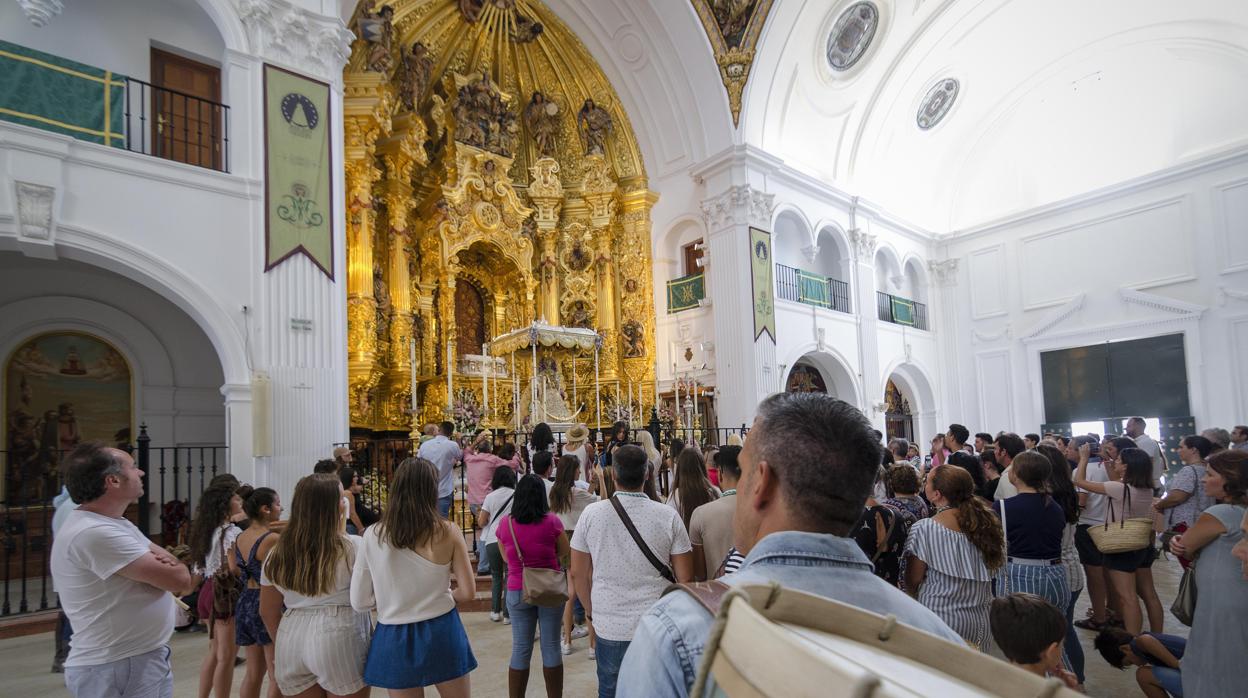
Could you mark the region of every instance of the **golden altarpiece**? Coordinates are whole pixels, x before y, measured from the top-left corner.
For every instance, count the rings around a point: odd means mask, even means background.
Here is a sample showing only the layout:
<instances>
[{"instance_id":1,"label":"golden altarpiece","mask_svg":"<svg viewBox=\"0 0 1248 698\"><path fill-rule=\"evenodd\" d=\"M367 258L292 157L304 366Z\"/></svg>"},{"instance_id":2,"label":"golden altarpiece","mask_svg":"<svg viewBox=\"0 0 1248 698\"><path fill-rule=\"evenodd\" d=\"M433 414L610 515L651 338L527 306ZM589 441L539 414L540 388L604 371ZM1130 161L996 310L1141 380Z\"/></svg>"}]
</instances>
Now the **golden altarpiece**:
<instances>
[{"instance_id":1,"label":"golden altarpiece","mask_svg":"<svg viewBox=\"0 0 1248 698\"><path fill-rule=\"evenodd\" d=\"M649 190L636 139L616 94L584 46L549 9L534 0L396 0L384 6L364 1L352 22L357 37L344 77L345 161L348 222L348 337L350 416L353 432L401 433L467 408L487 427L507 428L544 415L601 425L630 409L635 422L654 404L654 331L650 213L657 196ZM540 352L524 339L541 331ZM561 406L538 414L534 407L556 402Z\"/></svg>"}]
</instances>

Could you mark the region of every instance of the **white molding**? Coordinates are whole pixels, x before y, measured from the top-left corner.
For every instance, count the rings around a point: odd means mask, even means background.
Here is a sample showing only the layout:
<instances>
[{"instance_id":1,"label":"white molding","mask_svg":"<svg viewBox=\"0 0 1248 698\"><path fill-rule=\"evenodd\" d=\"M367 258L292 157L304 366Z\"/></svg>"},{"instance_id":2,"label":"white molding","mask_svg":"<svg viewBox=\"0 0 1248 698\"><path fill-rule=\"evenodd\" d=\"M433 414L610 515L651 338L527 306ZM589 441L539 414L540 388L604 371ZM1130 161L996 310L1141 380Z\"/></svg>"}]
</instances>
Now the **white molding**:
<instances>
[{"instance_id":1,"label":"white molding","mask_svg":"<svg viewBox=\"0 0 1248 698\"><path fill-rule=\"evenodd\" d=\"M979 330L972 330L972 343L989 343L998 341L1002 339L1008 339L1012 338L1012 330L1010 325L1007 324L997 332L983 332Z\"/></svg>"},{"instance_id":2,"label":"white molding","mask_svg":"<svg viewBox=\"0 0 1248 698\"><path fill-rule=\"evenodd\" d=\"M1169 196L1133 206L1060 227L1034 233L1018 238L1019 254L1026 258L1026 246L1030 243L1071 233L1079 230L1096 226L1148 212L1163 209L1178 204L1182 218L1191 219L1190 193ZM1130 288L1144 289L1195 281L1199 278L1192 258L1188 270L1181 273L1131 283ZM1023 311L1033 311L1061 305L1069 301L1072 296L1029 302L1024 288L1021 306Z\"/></svg>"},{"instance_id":3,"label":"white molding","mask_svg":"<svg viewBox=\"0 0 1248 698\"><path fill-rule=\"evenodd\" d=\"M1198 319L1209 307L1190 303L1154 294L1147 293L1130 288L1120 288L1119 297L1126 303L1180 315L1191 315Z\"/></svg>"},{"instance_id":4,"label":"white molding","mask_svg":"<svg viewBox=\"0 0 1248 698\"><path fill-rule=\"evenodd\" d=\"M1248 291L1233 289L1223 286L1218 286L1216 294L1219 305L1226 305L1229 299L1244 301L1248 301Z\"/></svg>"},{"instance_id":5,"label":"white molding","mask_svg":"<svg viewBox=\"0 0 1248 698\"><path fill-rule=\"evenodd\" d=\"M1215 244L1219 252L1219 260L1230 260L1232 251L1235 246L1235 235L1231 229L1226 209L1226 195L1229 190L1248 186L1248 175L1214 185L1211 189L1212 199L1212 210L1214 225ZM1219 273L1224 275L1248 270L1248 257L1242 261L1221 267Z\"/></svg>"},{"instance_id":6,"label":"white molding","mask_svg":"<svg viewBox=\"0 0 1248 698\"><path fill-rule=\"evenodd\" d=\"M1059 309L1029 328L1020 333L1020 338L1025 344L1045 337L1053 329L1072 316L1083 307L1086 297L1086 293L1081 292L1069 300Z\"/></svg>"},{"instance_id":7,"label":"white molding","mask_svg":"<svg viewBox=\"0 0 1248 698\"><path fill-rule=\"evenodd\" d=\"M1077 209L1108 201L1134 191L1152 188L1233 165L1248 162L1248 145L1240 144L1230 148L1184 162L1143 175L1049 204L1018 213L1012 214L972 227L937 236L941 243L962 242L1061 214Z\"/></svg>"},{"instance_id":8,"label":"white molding","mask_svg":"<svg viewBox=\"0 0 1248 698\"><path fill-rule=\"evenodd\" d=\"M1247 377L1242 361L1232 360L1229 365L1234 381L1231 391L1236 416L1248 415L1248 390L1244 390L1244 381ZM1227 319L1227 326L1232 357L1243 357L1248 350L1248 346L1242 344L1238 341L1235 329L1239 326L1248 324L1248 315Z\"/></svg>"},{"instance_id":9,"label":"white molding","mask_svg":"<svg viewBox=\"0 0 1248 698\"><path fill-rule=\"evenodd\" d=\"M1003 242L986 247L977 249L968 253L968 273L970 296L971 314L972 320L985 320L1008 315L1008 306L1005 296L1008 292L1006 285L1006 273L1004 269L1006 261L1005 248ZM976 287L979 282L974 269L976 257L985 257L996 254L1000 256L995 268L998 278L997 288L991 290L1000 297L1000 309L980 312L976 299L977 295Z\"/></svg>"},{"instance_id":10,"label":"white molding","mask_svg":"<svg viewBox=\"0 0 1248 698\"><path fill-rule=\"evenodd\" d=\"M985 394L986 390L1004 389L1008 413L1004 421L1007 428L1012 429L1016 427L1016 411L1014 402L1013 385L1014 380L1011 350L1007 347L975 353L974 359L977 393L976 397L978 405L980 425L996 429L1001 420L1001 415L988 415ZM1005 357L1005 380L1000 383L986 380L984 373L984 361L999 357Z\"/></svg>"}]
</instances>

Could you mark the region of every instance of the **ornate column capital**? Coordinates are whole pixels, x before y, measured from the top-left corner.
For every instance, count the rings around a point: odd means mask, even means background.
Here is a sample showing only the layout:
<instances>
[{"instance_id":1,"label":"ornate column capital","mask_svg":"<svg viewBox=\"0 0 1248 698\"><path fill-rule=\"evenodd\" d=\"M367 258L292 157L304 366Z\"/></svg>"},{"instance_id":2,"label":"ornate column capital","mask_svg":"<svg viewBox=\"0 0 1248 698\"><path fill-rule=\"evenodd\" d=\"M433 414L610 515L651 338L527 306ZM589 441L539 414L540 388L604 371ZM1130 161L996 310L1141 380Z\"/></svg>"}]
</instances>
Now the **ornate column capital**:
<instances>
[{"instance_id":1,"label":"ornate column capital","mask_svg":"<svg viewBox=\"0 0 1248 698\"><path fill-rule=\"evenodd\" d=\"M820 248L818 244L813 244L802 248L803 255L807 262L812 264L816 261Z\"/></svg>"},{"instance_id":2,"label":"ornate column capital","mask_svg":"<svg viewBox=\"0 0 1248 698\"><path fill-rule=\"evenodd\" d=\"M877 247L878 241L877 235L866 232L858 228L850 229L848 237L850 241L852 254L858 262L866 264L871 264Z\"/></svg>"},{"instance_id":3,"label":"ornate column capital","mask_svg":"<svg viewBox=\"0 0 1248 698\"><path fill-rule=\"evenodd\" d=\"M928 265L932 278L938 286L953 286L957 284L957 273L959 262L959 258L952 258L941 260L930 260Z\"/></svg>"},{"instance_id":4,"label":"ornate column capital","mask_svg":"<svg viewBox=\"0 0 1248 698\"><path fill-rule=\"evenodd\" d=\"M338 17L312 13L284 0L240 0L238 7L239 16L247 30L252 52L256 55L292 65L302 66L317 77L332 83L337 82L351 53L351 44L355 36Z\"/></svg>"},{"instance_id":5,"label":"ornate column capital","mask_svg":"<svg viewBox=\"0 0 1248 698\"><path fill-rule=\"evenodd\" d=\"M709 230L713 232L734 225L745 225L766 229L770 227L772 211L774 207L774 194L765 193L748 185L738 185L730 188L727 192L703 201L701 205L702 213Z\"/></svg>"},{"instance_id":6,"label":"ornate column capital","mask_svg":"<svg viewBox=\"0 0 1248 698\"><path fill-rule=\"evenodd\" d=\"M38 28L42 28L54 17L62 13L63 7L61 0L17 0L17 2L31 23Z\"/></svg>"}]
</instances>

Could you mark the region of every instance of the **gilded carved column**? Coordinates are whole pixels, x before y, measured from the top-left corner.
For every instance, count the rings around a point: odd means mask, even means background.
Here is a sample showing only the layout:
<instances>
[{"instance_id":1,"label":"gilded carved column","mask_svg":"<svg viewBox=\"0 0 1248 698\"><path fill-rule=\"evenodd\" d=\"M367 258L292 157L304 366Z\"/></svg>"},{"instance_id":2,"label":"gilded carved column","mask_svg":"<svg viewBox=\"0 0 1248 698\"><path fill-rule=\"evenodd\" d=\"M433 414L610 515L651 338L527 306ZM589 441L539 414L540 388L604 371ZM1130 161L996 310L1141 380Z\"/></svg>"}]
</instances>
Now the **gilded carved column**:
<instances>
[{"instance_id":1,"label":"gilded carved column","mask_svg":"<svg viewBox=\"0 0 1248 698\"><path fill-rule=\"evenodd\" d=\"M650 191L640 182L640 188L629 191L620 197L620 221L623 233L619 266L619 274L623 281L621 285L620 315L624 319L621 327L622 339L626 344L625 357L630 378L639 384L639 390L650 388L650 393L642 402L644 417L653 403L653 387L656 363L653 276L650 260L651 222L650 213L659 195Z\"/></svg>"},{"instance_id":2,"label":"gilded carved column","mask_svg":"<svg viewBox=\"0 0 1248 698\"><path fill-rule=\"evenodd\" d=\"M538 160L530 169L532 179L527 191L530 200L534 206L533 218L541 246L538 269L540 278L538 315L552 325L560 325L559 298L560 294L555 253L555 245L560 214L564 201L564 191L559 177L560 165L552 158L546 157Z\"/></svg>"},{"instance_id":3,"label":"gilded carved column","mask_svg":"<svg viewBox=\"0 0 1248 698\"><path fill-rule=\"evenodd\" d=\"M372 73L347 74L344 79L344 157L348 210L348 263L347 267L348 317L348 360L351 424L369 425L375 417L374 392L381 377L376 349L376 301L373 288L375 229L375 216L372 206L372 189L380 174L374 164L377 143L390 129L391 92L382 76Z\"/></svg>"}]
</instances>

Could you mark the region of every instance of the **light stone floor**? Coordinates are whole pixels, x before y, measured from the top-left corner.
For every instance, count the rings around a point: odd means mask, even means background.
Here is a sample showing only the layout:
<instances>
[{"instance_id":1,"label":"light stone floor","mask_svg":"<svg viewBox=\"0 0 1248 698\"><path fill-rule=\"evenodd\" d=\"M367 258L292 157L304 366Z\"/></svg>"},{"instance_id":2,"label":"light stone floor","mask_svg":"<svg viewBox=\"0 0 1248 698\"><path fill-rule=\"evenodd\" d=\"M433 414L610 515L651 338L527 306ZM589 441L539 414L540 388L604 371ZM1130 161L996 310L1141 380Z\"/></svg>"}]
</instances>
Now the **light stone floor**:
<instances>
[{"instance_id":1,"label":"light stone floor","mask_svg":"<svg viewBox=\"0 0 1248 698\"><path fill-rule=\"evenodd\" d=\"M27 698L68 695L60 676L49 673L53 647L52 634L44 634L0 640L0 676L4 677L0 694ZM510 627L490 622L486 613L465 613L462 617L480 667L470 675L472 691L477 696L506 696L506 670L511 648ZM1087 657L1087 691L1089 695L1108 698L1127 698L1141 695L1131 672L1119 672L1104 662L1092 647L1092 632L1079 630L1079 634ZM196 697L199 664L207 645L206 633L175 634L172 640L176 698ZM596 696L595 663L588 659L586 638L575 641L575 652L565 658L565 695L571 698ZM1174 560L1159 560L1153 568L1157 589L1166 610L1166 632L1187 636L1189 630L1169 614L1168 608L1176 593L1181 571ZM540 655L535 647L528 696L545 696L540 671ZM1089 604L1084 593L1076 610L1076 617L1081 617ZM246 667L239 666L234 675L235 696ZM383 696L384 692L378 689L373 695Z\"/></svg>"}]
</instances>

